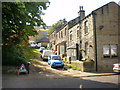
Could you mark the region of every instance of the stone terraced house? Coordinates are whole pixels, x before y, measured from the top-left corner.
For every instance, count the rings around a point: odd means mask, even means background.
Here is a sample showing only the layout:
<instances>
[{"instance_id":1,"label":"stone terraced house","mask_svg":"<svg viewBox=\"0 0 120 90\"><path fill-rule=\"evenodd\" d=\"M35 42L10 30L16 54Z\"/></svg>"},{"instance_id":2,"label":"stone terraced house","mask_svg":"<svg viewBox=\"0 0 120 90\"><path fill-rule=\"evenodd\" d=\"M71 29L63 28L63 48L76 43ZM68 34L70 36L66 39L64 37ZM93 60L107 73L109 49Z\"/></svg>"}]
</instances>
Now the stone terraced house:
<instances>
[{"instance_id":1,"label":"stone terraced house","mask_svg":"<svg viewBox=\"0 0 120 90\"><path fill-rule=\"evenodd\" d=\"M82 6L81 5L80 10L78 13L78 17L66 23L63 27L58 30L55 30L50 36L50 43L54 43L54 45L52 45L53 49L56 49L58 55L66 54L68 58L68 60L70 60L72 64L76 65L76 67L81 68L82 71L88 71L95 72L93 71L102 72L112 72L112 67L114 63L118 63L120 60L120 6L114 2L110 2L105 5L91 12L89 15L85 16L85 11L84 11Z\"/></svg>"}]
</instances>

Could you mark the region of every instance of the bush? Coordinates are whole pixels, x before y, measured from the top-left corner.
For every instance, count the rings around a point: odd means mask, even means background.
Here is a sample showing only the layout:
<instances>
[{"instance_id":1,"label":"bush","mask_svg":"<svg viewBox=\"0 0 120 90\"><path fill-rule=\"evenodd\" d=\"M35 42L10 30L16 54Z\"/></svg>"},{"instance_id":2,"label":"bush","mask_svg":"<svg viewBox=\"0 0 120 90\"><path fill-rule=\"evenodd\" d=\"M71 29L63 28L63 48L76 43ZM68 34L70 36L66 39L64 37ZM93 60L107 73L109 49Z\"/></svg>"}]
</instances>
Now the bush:
<instances>
[{"instance_id":1,"label":"bush","mask_svg":"<svg viewBox=\"0 0 120 90\"><path fill-rule=\"evenodd\" d=\"M24 46L20 47L14 46L3 46L2 49L2 65L13 65L17 66L22 64L23 63L30 61L30 59L38 58L39 57L38 54L39 56L38 52L40 52L36 49L29 47Z\"/></svg>"},{"instance_id":2,"label":"bush","mask_svg":"<svg viewBox=\"0 0 120 90\"><path fill-rule=\"evenodd\" d=\"M73 68L71 69L81 71L81 69L76 67L77 66L75 66L71 64L70 63L70 68Z\"/></svg>"},{"instance_id":3,"label":"bush","mask_svg":"<svg viewBox=\"0 0 120 90\"><path fill-rule=\"evenodd\" d=\"M64 63L67 62L67 57L63 57L65 58L62 58Z\"/></svg>"},{"instance_id":4,"label":"bush","mask_svg":"<svg viewBox=\"0 0 120 90\"><path fill-rule=\"evenodd\" d=\"M79 71L81 71L81 69L79 68L76 69Z\"/></svg>"},{"instance_id":5,"label":"bush","mask_svg":"<svg viewBox=\"0 0 120 90\"><path fill-rule=\"evenodd\" d=\"M64 70L68 70L69 67L66 65L64 66Z\"/></svg>"},{"instance_id":6,"label":"bush","mask_svg":"<svg viewBox=\"0 0 120 90\"><path fill-rule=\"evenodd\" d=\"M22 48L18 48L14 46L3 46L2 49L2 64L5 65L19 65L25 62L25 58L26 58L21 49Z\"/></svg>"}]
</instances>

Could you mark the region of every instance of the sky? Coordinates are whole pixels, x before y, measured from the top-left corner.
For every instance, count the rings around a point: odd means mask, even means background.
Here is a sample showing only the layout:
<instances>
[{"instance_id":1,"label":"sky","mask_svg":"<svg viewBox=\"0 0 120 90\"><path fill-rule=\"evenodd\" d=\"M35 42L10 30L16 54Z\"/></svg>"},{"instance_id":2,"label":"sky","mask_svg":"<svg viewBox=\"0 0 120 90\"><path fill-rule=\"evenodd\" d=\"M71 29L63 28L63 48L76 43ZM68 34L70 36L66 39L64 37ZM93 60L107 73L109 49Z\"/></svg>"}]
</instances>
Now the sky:
<instances>
[{"instance_id":1,"label":"sky","mask_svg":"<svg viewBox=\"0 0 120 90\"><path fill-rule=\"evenodd\" d=\"M120 0L49 0L50 2L50 4L48 8L47 9L47 10L42 11L46 14L42 16L43 20L46 24L48 26L50 26L60 20L64 19L64 18L68 21L69 21L77 17L78 15L79 7L82 6L83 6L83 8L85 11L85 16L86 16L92 12L94 10L112 1L116 2L118 4L119 1L120 3Z\"/></svg>"}]
</instances>

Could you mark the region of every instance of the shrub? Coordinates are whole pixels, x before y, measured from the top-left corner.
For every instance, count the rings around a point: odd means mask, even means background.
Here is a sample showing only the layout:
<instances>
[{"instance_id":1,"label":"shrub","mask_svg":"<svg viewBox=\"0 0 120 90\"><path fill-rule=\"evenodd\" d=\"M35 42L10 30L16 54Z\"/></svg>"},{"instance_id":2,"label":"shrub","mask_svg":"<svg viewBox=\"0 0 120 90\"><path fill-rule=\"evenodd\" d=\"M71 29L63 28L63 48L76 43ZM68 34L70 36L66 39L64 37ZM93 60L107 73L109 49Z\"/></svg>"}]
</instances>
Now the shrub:
<instances>
[{"instance_id":1,"label":"shrub","mask_svg":"<svg viewBox=\"0 0 120 90\"><path fill-rule=\"evenodd\" d=\"M2 64L5 65L20 65L20 64L25 62L25 58L26 58L21 49L22 48L18 48L14 46L5 46L3 47L2 48Z\"/></svg>"},{"instance_id":2,"label":"shrub","mask_svg":"<svg viewBox=\"0 0 120 90\"><path fill-rule=\"evenodd\" d=\"M79 71L81 71L81 69L79 68L76 69Z\"/></svg>"},{"instance_id":3,"label":"shrub","mask_svg":"<svg viewBox=\"0 0 120 90\"><path fill-rule=\"evenodd\" d=\"M75 66L71 64L70 63L70 68L73 68L71 69L81 71L81 69L76 67L77 66Z\"/></svg>"},{"instance_id":4,"label":"shrub","mask_svg":"<svg viewBox=\"0 0 120 90\"><path fill-rule=\"evenodd\" d=\"M67 57L63 57L65 58L62 58L64 63L67 62Z\"/></svg>"}]
</instances>

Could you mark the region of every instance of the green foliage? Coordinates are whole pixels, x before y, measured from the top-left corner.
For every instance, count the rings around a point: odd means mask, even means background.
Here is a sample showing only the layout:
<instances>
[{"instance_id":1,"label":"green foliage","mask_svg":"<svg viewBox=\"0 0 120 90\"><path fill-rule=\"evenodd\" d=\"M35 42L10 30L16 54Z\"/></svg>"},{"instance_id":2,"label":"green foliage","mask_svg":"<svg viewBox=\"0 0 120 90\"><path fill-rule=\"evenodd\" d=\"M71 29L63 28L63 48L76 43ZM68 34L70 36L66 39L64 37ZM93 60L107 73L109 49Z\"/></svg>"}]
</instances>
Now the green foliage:
<instances>
[{"instance_id":1,"label":"green foliage","mask_svg":"<svg viewBox=\"0 0 120 90\"><path fill-rule=\"evenodd\" d=\"M40 54L38 50L39 49L35 49L30 47L24 47L26 46L22 47L8 46L3 46L2 49L3 49L2 54L3 61L2 62L3 65L16 65L17 66L22 64L23 63L30 61L31 59L38 58L39 60L39 56Z\"/></svg>"},{"instance_id":2,"label":"green foliage","mask_svg":"<svg viewBox=\"0 0 120 90\"><path fill-rule=\"evenodd\" d=\"M30 57L29 58L29 53L31 53L31 52L30 48L26 47L28 46L28 42L29 36L33 36L37 34L36 29L35 31L34 26L45 26L45 24L42 19L41 16L43 12L41 11L47 9L48 5L47 2L3 2L2 5L2 55L3 65L18 65L27 61Z\"/></svg>"},{"instance_id":3,"label":"green foliage","mask_svg":"<svg viewBox=\"0 0 120 90\"><path fill-rule=\"evenodd\" d=\"M70 67L71 68L74 70L78 69L75 67L77 66L75 66L71 64Z\"/></svg>"},{"instance_id":4,"label":"green foliage","mask_svg":"<svg viewBox=\"0 0 120 90\"><path fill-rule=\"evenodd\" d=\"M36 49L28 47L24 50L24 53L26 57L26 61L30 61L30 60L35 58L39 59L40 55L39 49Z\"/></svg>"},{"instance_id":5,"label":"green foliage","mask_svg":"<svg viewBox=\"0 0 120 90\"><path fill-rule=\"evenodd\" d=\"M49 28L48 33L50 34L55 30L59 28L66 23L65 19L61 20L58 21L58 22L54 24Z\"/></svg>"},{"instance_id":6,"label":"green foliage","mask_svg":"<svg viewBox=\"0 0 120 90\"><path fill-rule=\"evenodd\" d=\"M79 71L81 71L81 69L79 68L76 69Z\"/></svg>"},{"instance_id":7,"label":"green foliage","mask_svg":"<svg viewBox=\"0 0 120 90\"><path fill-rule=\"evenodd\" d=\"M17 47L13 46L3 46L2 49L2 64L5 65L19 65L25 62L25 55L23 53L21 48L18 49Z\"/></svg>"},{"instance_id":8,"label":"green foliage","mask_svg":"<svg viewBox=\"0 0 120 90\"><path fill-rule=\"evenodd\" d=\"M63 61L63 62L67 62L67 58L66 55L63 59L62 57Z\"/></svg>"},{"instance_id":9,"label":"green foliage","mask_svg":"<svg viewBox=\"0 0 120 90\"><path fill-rule=\"evenodd\" d=\"M77 66L75 66L71 64L70 63L70 68L73 68L71 69L81 71L81 69L76 67Z\"/></svg>"},{"instance_id":10,"label":"green foliage","mask_svg":"<svg viewBox=\"0 0 120 90\"><path fill-rule=\"evenodd\" d=\"M28 40L28 36L33 36L37 34L37 33L33 26L40 26L40 25L44 26L45 24L40 16L41 16L42 12L43 14L42 10L47 8L46 3L42 2L38 3L40 2L3 2L2 5L2 24L3 26L2 31L3 35L2 37L3 45L12 45L19 44L24 41L26 41L27 38Z\"/></svg>"},{"instance_id":11,"label":"green foliage","mask_svg":"<svg viewBox=\"0 0 120 90\"><path fill-rule=\"evenodd\" d=\"M72 70L76 70L81 71L81 70L82 69L78 68L72 64L68 64L64 65L64 70L69 70L71 67Z\"/></svg>"},{"instance_id":12,"label":"green foliage","mask_svg":"<svg viewBox=\"0 0 120 90\"><path fill-rule=\"evenodd\" d=\"M64 70L68 70L69 68L66 64L64 67Z\"/></svg>"}]
</instances>

